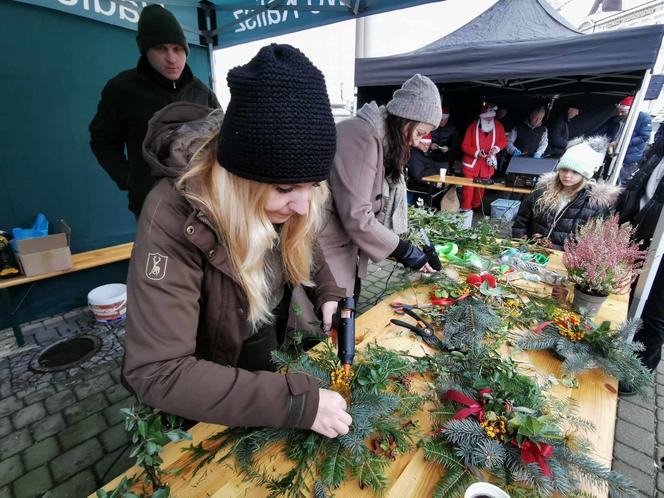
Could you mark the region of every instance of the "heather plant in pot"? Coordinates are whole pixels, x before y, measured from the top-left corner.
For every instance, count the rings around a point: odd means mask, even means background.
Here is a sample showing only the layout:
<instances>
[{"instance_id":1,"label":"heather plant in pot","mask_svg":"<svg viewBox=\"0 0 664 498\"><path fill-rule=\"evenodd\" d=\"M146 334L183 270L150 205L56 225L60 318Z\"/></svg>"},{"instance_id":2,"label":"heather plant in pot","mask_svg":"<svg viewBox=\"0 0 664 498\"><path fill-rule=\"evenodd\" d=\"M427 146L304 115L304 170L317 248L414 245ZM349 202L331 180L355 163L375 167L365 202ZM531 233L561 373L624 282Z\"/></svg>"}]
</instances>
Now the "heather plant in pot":
<instances>
[{"instance_id":1,"label":"heather plant in pot","mask_svg":"<svg viewBox=\"0 0 664 498\"><path fill-rule=\"evenodd\" d=\"M574 237L567 239L564 244L563 262L567 270L569 278L575 285L573 306L578 310L584 309L587 314L596 314L608 295L628 292L631 284L636 278L647 252L639 249L638 244L632 241L633 230L629 224L620 225L617 215L606 219L599 218L591 220L579 229Z\"/></svg>"}]
</instances>

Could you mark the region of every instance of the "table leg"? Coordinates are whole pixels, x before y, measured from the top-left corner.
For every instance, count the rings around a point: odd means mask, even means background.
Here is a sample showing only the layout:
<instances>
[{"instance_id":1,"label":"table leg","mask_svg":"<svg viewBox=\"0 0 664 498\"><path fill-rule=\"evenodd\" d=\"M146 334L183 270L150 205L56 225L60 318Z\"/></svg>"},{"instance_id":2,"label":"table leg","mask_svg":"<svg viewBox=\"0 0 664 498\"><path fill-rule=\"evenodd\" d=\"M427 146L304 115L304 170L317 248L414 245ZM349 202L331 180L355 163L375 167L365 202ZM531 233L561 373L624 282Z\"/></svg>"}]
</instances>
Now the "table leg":
<instances>
[{"instance_id":1,"label":"table leg","mask_svg":"<svg viewBox=\"0 0 664 498\"><path fill-rule=\"evenodd\" d=\"M13 307L12 301L8 289L4 288L5 289L0 289L0 298L2 299L3 307L8 311L8 315L10 319L11 326L13 330L17 345L20 347L24 345L25 341L19 324L18 324L16 315L16 311Z\"/></svg>"}]
</instances>

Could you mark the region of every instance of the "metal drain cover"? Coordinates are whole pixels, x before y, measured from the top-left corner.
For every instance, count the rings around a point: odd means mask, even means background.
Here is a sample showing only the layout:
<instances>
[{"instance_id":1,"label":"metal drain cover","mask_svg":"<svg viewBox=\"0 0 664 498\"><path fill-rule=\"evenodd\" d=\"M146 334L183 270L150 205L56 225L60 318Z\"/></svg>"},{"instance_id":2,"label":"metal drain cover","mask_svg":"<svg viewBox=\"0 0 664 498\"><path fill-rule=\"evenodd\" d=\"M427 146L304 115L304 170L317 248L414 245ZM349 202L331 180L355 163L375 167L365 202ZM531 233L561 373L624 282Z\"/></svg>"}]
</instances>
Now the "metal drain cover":
<instances>
[{"instance_id":1,"label":"metal drain cover","mask_svg":"<svg viewBox=\"0 0 664 498\"><path fill-rule=\"evenodd\" d=\"M59 341L49 346L36 356L30 363L30 370L37 372L43 373L64 370L73 367L82 363L92 356L100 349L101 341L96 336L85 335Z\"/></svg>"}]
</instances>

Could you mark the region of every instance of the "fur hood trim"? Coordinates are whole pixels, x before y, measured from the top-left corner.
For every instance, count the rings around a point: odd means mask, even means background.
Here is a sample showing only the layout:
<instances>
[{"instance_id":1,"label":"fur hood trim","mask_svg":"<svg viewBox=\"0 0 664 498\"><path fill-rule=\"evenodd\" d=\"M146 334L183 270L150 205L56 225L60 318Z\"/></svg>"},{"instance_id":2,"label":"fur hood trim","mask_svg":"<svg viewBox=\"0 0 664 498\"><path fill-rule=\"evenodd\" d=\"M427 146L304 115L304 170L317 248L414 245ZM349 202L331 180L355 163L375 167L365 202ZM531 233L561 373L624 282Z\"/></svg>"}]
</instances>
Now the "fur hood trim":
<instances>
[{"instance_id":1,"label":"fur hood trim","mask_svg":"<svg viewBox=\"0 0 664 498\"><path fill-rule=\"evenodd\" d=\"M597 208L606 208L614 206L622 189L621 187L615 186L603 181L587 180L584 189L585 195L589 197L589 206L594 209ZM557 174L555 171L541 175L536 188L543 190L553 187Z\"/></svg>"}]
</instances>

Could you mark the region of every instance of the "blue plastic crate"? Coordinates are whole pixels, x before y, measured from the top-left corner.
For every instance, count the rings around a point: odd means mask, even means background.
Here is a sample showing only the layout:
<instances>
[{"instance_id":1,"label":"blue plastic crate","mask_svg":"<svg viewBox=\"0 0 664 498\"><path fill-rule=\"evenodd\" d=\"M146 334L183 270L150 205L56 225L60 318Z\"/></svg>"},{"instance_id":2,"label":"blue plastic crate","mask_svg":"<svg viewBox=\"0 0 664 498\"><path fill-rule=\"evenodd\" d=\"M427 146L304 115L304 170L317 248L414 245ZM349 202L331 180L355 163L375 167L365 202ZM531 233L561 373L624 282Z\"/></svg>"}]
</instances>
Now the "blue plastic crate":
<instances>
[{"instance_id":1,"label":"blue plastic crate","mask_svg":"<svg viewBox=\"0 0 664 498\"><path fill-rule=\"evenodd\" d=\"M496 199L491 204L491 219L501 219L505 221L513 221L519 211L520 201L509 199Z\"/></svg>"}]
</instances>

